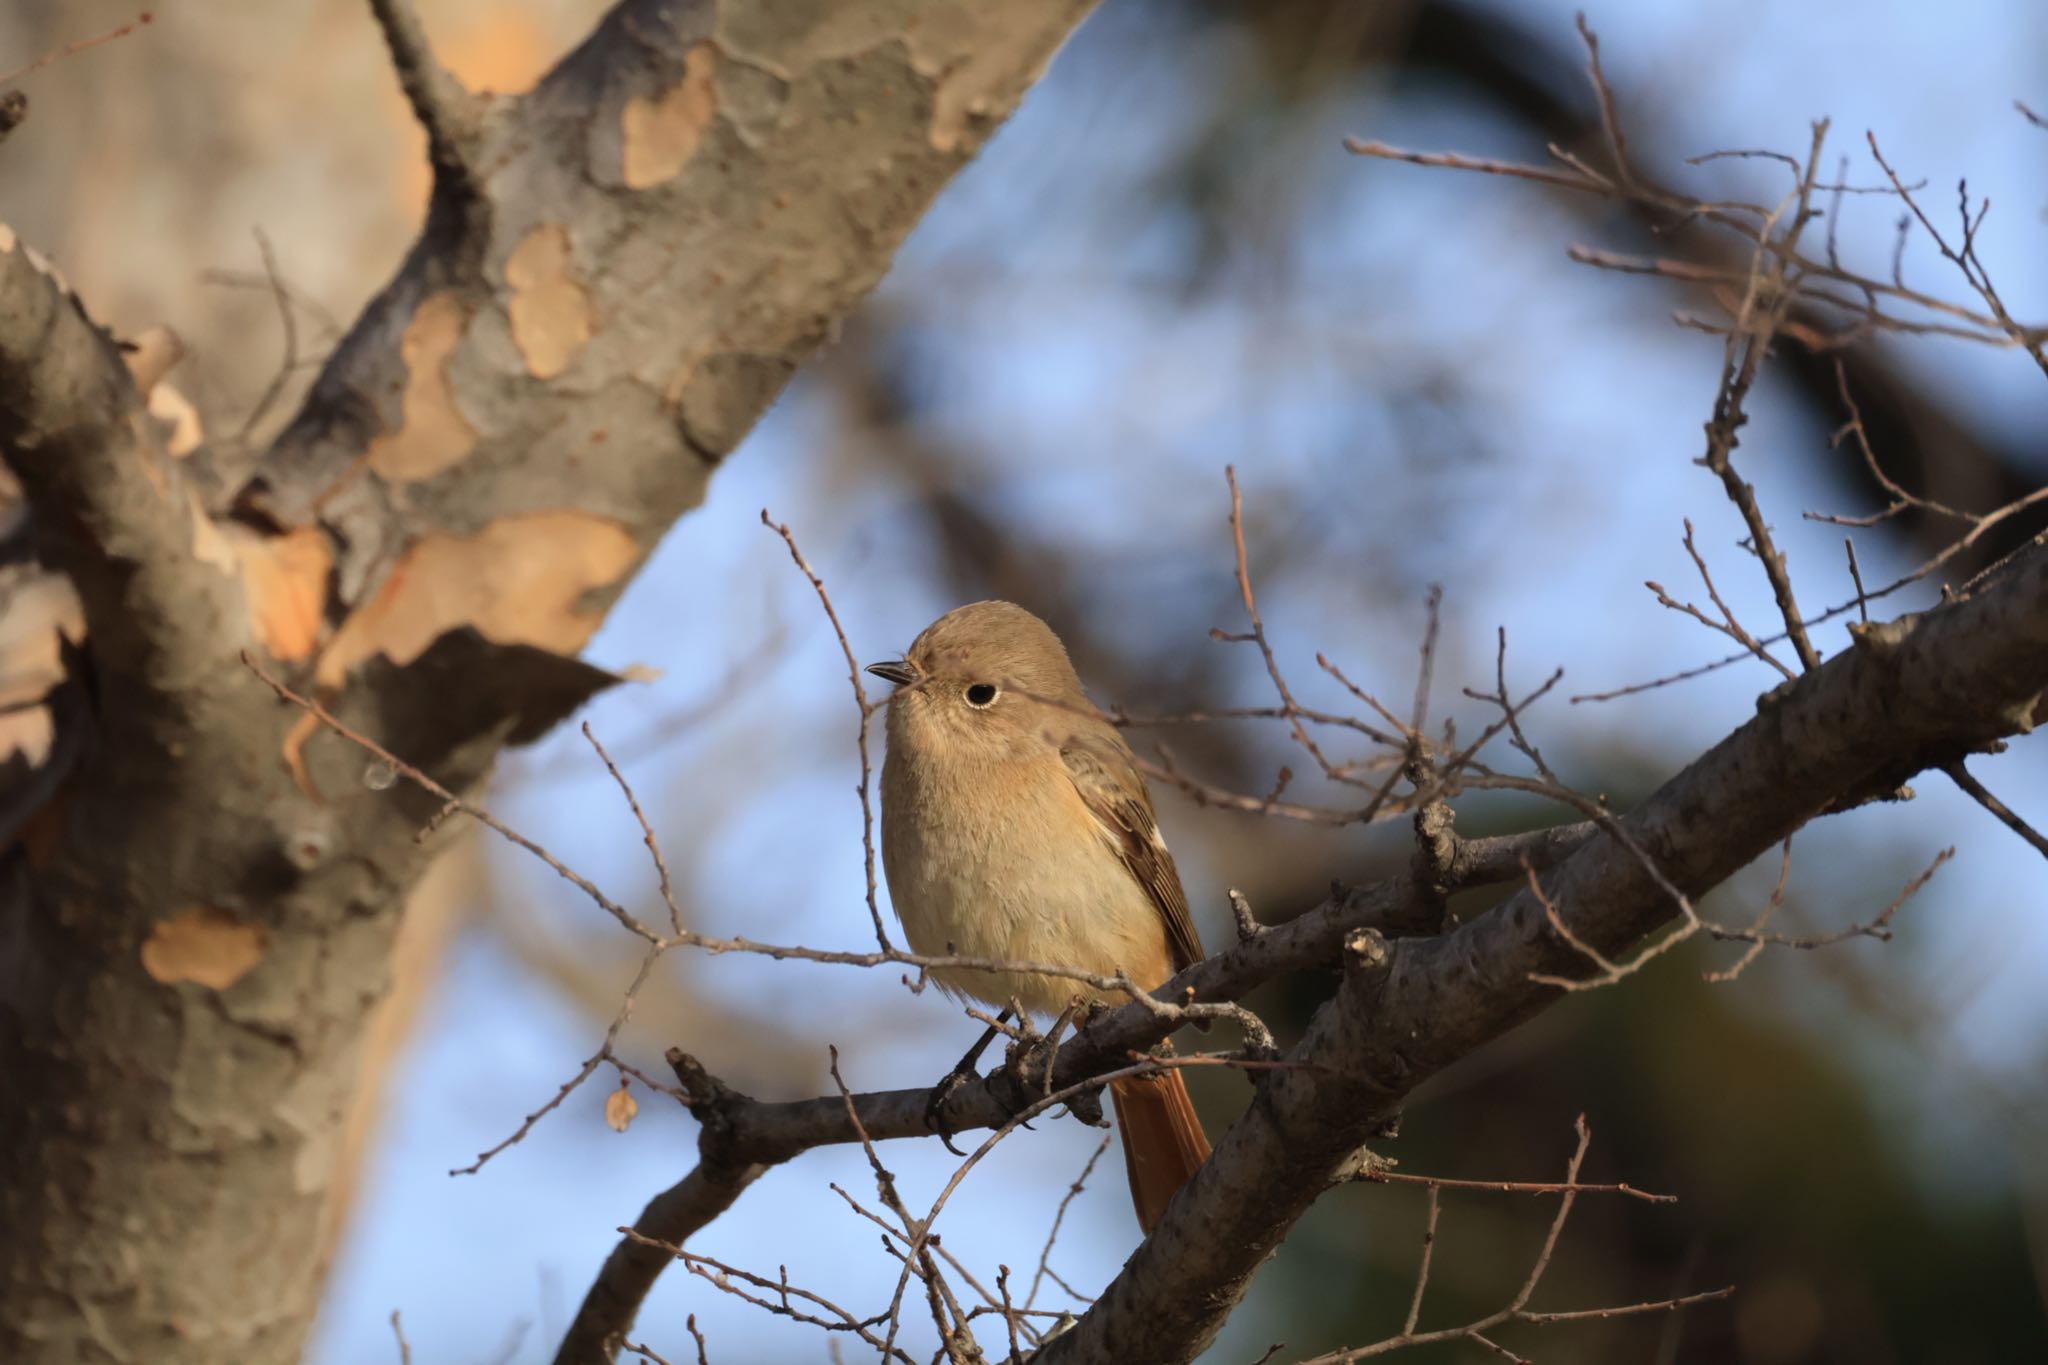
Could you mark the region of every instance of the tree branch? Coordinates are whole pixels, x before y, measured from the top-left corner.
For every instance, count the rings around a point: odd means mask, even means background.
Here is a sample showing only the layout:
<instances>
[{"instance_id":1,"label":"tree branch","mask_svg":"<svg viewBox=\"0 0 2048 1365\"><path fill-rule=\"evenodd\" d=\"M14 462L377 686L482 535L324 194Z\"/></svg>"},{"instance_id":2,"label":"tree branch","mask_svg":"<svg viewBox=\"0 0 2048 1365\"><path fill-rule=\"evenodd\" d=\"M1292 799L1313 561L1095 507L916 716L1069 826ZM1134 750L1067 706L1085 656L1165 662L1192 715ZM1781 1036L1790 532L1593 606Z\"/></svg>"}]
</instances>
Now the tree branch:
<instances>
[{"instance_id":1,"label":"tree branch","mask_svg":"<svg viewBox=\"0 0 2048 1365\"><path fill-rule=\"evenodd\" d=\"M71 775L35 867L0 892L0 1194L0 1358L126 1355L164 1363L295 1361L315 1307L333 1156L368 1006L382 993L399 906L439 840L414 841L438 803L364 784L362 756L233 663L258 633L278 677L458 796L470 792L504 744L533 738L614 678L576 658L616 596L811 351L866 296L934 197L1022 98L1090 0L739 5L702 0L618 0L585 41L524 97L471 99L435 62L407 0L371 0L406 94L427 130L437 184L418 242L330 355L301 407L267 451L223 451L197 508L178 466L154 449L114 350L6 237L0 245L0 441L19 466L50 556L78 575L97 659L102 746ZM198 969L160 945L197 938L214 955Z\"/></svg>"},{"instance_id":2,"label":"tree branch","mask_svg":"<svg viewBox=\"0 0 2048 1365\"><path fill-rule=\"evenodd\" d=\"M482 100L468 90L438 61L410 0L369 0L370 8L384 36L400 84L415 115L428 137L429 155L438 176L458 181L467 193L479 192L472 160L477 146Z\"/></svg>"},{"instance_id":3,"label":"tree branch","mask_svg":"<svg viewBox=\"0 0 2048 1365\"><path fill-rule=\"evenodd\" d=\"M1035 1359L1043 1365L1132 1360L1188 1361L1210 1341L1292 1223L1346 1167L1357 1147L1417 1084L1560 998L1536 976L1583 974L1587 963L1550 928L1533 892L1525 892L1446 935L1395 941L1383 972L1354 968L1286 1059L1295 1065L1273 1073L1157 1227L1073 1329L1050 1340ZM1620 822L1633 843L1652 852L1665 878L1696 897L1842 798L1946 762L2028 726L2032 707L2048 681L2048 553L2038 550L1980 595L1859 632L1856 646L1766 697L1757 716L1678 774ZM1575 935L1605 952L1618 952L1673 916L1676 906L1634 854L1611 839L1595 839L1554 870L1543 889Z\"/></svg>"},{"instance_id":4,"label":"tree branch","mask_svg":"<svg viewBox=\"0 0 2048 1365\"><path fill-rule=\"evenodd\" d=\"M177 463L159 446L125 363L107 334L87 318L79 302L6 227L0 225L0 447L19 479L36 519L39 549L46 564L71 576L86 610L91 650L100 663L100 683L127 707L197 683L232 655L218 628L240 605L229 578L194 555L196 511Z\"/></svg>"},{"instance_id":5,"label":"tree branch","mask_svg":"<svg viewBox=\"0 0 2048 1365\"><path fill-rule=\"evenodd\" d=\"M2024 729L2048 674L2048 548L2042 548L1975 596L1856 633L1857 646L1765 697L1755 718L1684 770L1603 838L1595 822L1491 840L1459 841L1442 860L1448 890L1554 868L1546 883L1447 934L1428 937L1430 889L1407 877L1340 893L1308 913L1250 936L1178 974L1152 997L1097 1016L1056 1054L1047 1086L1070 1088L1119 1065L1176 1027L1168 1003L1233 1000L1281 972L1343 959L1345 984L1259 1089L1257 1097L1094 1308L1044 1348L1043 1361L1190 1360L1213 1335L1293 1220L1351 1165L1358 1146L1421 1081L1535 1013L1562 993L1540 980L1584 974L1587 962L1572 940L1612 953L1624 949L1677 912L1671 889L1698 896L1814 816ZM706 1181L744 1188L718 1174L787 1160L812 1146L927 1134L928 1091L917 1089L855 1096L856 1120L836 1098L768 1105L728 1095L700 1136L704 1165L645 1215L671 1223L659 1239L674 1245L690 1232L667 1219L668 1199L695 1215L711 1205L697 1192ZM617 1340L653 1277L620 1251L607 1263L571 1331L576 1342ZM953 1131L1004 1123L1029 1098L1004 1071L959 1089L941 1111ZM1157 1304L1200 1305L1163 1328ZM1548 900L1566 933L1553 928L1541 902ZM564 1365L609 1357L560 1354Z\"/></svg>"},{"instance_id":6,"label":"tree branch","mask_svg":"<svg viewBox=\"0 0 2048 1365\"><path fill-rule=\"evenodd\" d=\"M718 1215L764 1170L817 1147L932 1135L929 1087L855 1094L851 1108L839 1097L764 1103L733 1091L711 1076L696 1059L672 1048L668 1056L700 1122L700 1163L686 1178L650 1202L633 1229L645 1239L678 1245ZM1152 994L1156 1002L1233 1000L1281 974L1332 961L1346 937L1366 927L1389 936L1412 931L1428 911L1428 895L1405 875L1369 887L1342 890L1308 913L1267 929L1185 970ZM1079 1086L1128 1062L1178 1027L1175 1017L1136 1003L1098 1016L1060 1050L1045 1088L1027 1087L1003 1068L955 1090L937 1112L944 1131L955 1133L1001 1126L1047 1093ZM642 1300L669 1258L627 1238L607 1258L555 1357L558 1365L606 1361L634 1320ZM1528 863L1547 868L1598 832L1589 823L1456 843L1447 870L1449 890L1521 878Z\"/></svg>"}]
</instances>

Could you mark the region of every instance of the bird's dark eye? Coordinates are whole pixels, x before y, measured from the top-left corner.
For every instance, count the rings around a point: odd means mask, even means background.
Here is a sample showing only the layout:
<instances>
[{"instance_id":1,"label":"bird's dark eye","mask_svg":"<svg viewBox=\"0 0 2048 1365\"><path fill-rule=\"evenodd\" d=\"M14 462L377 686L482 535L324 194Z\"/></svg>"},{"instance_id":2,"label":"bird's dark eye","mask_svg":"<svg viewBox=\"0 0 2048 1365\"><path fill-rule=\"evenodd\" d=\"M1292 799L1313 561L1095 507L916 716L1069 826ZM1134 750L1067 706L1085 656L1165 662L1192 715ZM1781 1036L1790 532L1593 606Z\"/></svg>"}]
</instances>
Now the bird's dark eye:
<instances>
[{"instance_id":1,"label":"bird's dark eye","mask_svg":"<svg viewBox=\"0 0 2048 1365\"><path fill-rule=\"evenodd\" d=\"M997 687L989 683L975 683L966 689L965 698L969 705L978 708L986 708L996 700L998 693Z\"/></svg>"}]
</instances>

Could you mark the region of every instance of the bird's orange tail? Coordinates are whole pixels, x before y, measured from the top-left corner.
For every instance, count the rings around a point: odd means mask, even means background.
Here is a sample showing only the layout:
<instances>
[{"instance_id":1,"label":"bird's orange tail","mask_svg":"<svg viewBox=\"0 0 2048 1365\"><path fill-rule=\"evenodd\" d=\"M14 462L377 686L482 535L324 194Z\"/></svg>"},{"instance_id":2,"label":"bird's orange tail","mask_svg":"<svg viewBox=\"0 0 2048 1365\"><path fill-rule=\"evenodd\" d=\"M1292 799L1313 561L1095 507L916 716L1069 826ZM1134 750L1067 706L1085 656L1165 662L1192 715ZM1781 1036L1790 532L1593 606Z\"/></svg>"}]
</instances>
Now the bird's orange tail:
<instances>
[{"instance_id":1,"label":"bird's orange tail","mask_svg":"<svg viewBox=\"0 0 2048 1365\"><path fill-rule=\"evenodd\" d=\"M1141 1228L1148 1236L1162 1217L1172 1196L1209 1155L1211 1149L1178 1069L1169 1069L1157 1074L1114 1081L1109 1087L1123 1145L1131 1194Z\"/></svg>"}]
</instances>

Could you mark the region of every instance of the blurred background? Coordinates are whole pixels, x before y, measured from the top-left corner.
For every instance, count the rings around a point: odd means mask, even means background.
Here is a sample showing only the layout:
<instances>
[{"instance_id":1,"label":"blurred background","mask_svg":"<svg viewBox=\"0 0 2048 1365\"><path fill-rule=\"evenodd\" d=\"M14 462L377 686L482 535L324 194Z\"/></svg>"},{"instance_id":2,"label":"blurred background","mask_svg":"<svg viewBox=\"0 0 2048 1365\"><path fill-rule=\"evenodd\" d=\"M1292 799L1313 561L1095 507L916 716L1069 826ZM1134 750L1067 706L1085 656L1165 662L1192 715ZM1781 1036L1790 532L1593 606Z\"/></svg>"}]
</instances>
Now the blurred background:
<instances>
[{"instance_id":1,"label":"blurred background","mask_svg":"<svg viewBox=\"0 0 2048 1365\"><path fill-rule=\"evenodd\" d=\"M1567 670L1529 725L1561 774L1625 807L1744 719L1775 676L1751 662L1613 702L1568 701L1722 657L1721 639L1655 605L1644 579L1700 599L1679 538L1689 516L1726 597L1753 627L1775 617L1737 518L1697 458L1720 367L1720 342L1671 320L1709 305L1669 284L1571 265L1567 245L1662 249L1628 211L1535 186L1349 157L1344 136L1526 160L1598 140L1570 6L1558 0L1114 0L1082 29L1012 123L942 197L872 301L797 381L615 611L589 656L662 671L588 711L656 819L692 927L814 946L866 947L852 704L834 638L759 510L788 522L829 586L861 658L893 657L939 611L990 594L1027 604L1064 634L1098 699L1152 712L1272 701L1255 654L1207 635L1239 627L1222 466L1236 464L1266 624L1304 701L1350 710L1312 661L1319 650L1390 700L1410 695L1427 585L1445 589L1436 707L1476 732L1502 626L1516 690ZM1864 809L1797 836L1783 925L1810 932L1871 917L1944 846L1958 855L1898 918L1896 941L1769 953L1731 984L1703 982L1732 952L1688 945L1623 987L1569 1000L1419 1092L1389 1153L1411 1173L1556 1180L1582 1111L1595 1133L1585 1175L1679 1195L1676 1206L1582 1200L1535 1308L1584 1308L1737 1283L1736 1298L1673 1318L1521 1329L1501 1339L1540 1360L2003 1363L2048 1358L2048 867L1937 776L1909 803ZM58 261L98 317L124 334L169 321L193 347L174 380L231 437L281 367L301 380L410 243L425 200L425 158L364 7L354 0L226 0L164 7L148 29L29 78L30 119L0 150L0 217ZM509 1133L594 1050L633 968L633 942L543 867L474 839L439 869L411 913L359 1130L352 1204L311 1360L395 1361L394 1308L420 1362L544 1361L620 1226L693 1162L694 1125L658 1095L623 1136L604 1126L602 1077L475 1176L448 1176ZM1591 9L1637 165L1701 195L1779 196L1782 166L1682 159L1725 147L1803 152L1822 115L1852 183L1876 183L1865 129L1948 224L1958 178L1995 203L1978 248L2015 314L2048 316L2048 137L2011 104L2048 108L2048 12L2030 0L1665 3ZM672 1043L761 1097L819 1094L830 1043L860 1089L936 1081L979 1028L894 972L676 955L641 993L625 1046L651 1070ZM1881 456L1906 486L1985 512L2048 478L2048 383L2023 355L1950 341L1873 339L1843 356ZM1208 1358L1291 1360L1398 1329L1424 1217L1419 1190L1360 1186L1328 1196L1289 1240ZM1759 389L1736 463L1756 484L1809 610L1850 597L1839 529L1800 516L1881 505L1838 425L1833 361L1786 344ZM1227 886L1276 919L1405 863L1404 827L1333 829L1209 808L1161 790L1162 818L1209 944L1228 941ZM815 1152L760 1181L695 1248L871 1312L887 1301L896 1266L826 1186L873 1190L858 1153ZM581 740L570 730L508 758L490 796L498 812L624 900L648 907L655 879L627 810ZM1063 1120L1008 1141L956 1195L939 1227L979 1275L1029 1267L1098 1134ZM519 91L589 28L600 0L433 0L420 8L447 62L472 86ZM1491 1311L1521 1282L1551 1206L1529 1196L1447 1195L1425 1327ZM825 1359L829 1343L673 1269L642 1314L640 1339L680 1360L694 1312L717 1362ZM1147 730L1204 781L1259 794L1305 760L1276 725ZM1051 1265L1083 1293L1103 1285L1137 1240L1113 1159L1074 1203ZM113 0L18 0L0 13L0 68L134 17ZM1866 582L1889 582L1944 544L1954 527L1902 518L1856 536ZM1889 277L1897 204L1852 196L1835 227L1844 263ZM2039 738L1971 767L2020 812L2048 820ZM1466 798L1460 829L1489 833L1571 818L1528 799ZM953 1167L934 1143L885 1151L912 1206L930 1202ZM2022 516L1897 604L1917 607L2041 526ZM1746 921L1776 878L1771 857L1708 901L1708 914ZM1304 978L1256 1002L1285 1034L1306 1020L1331 983ZM1969 302L1953 272L1917 237L1899 262L1906 283ZM1201 1074L1196 1097L1218 1132L1249 1096L1241 1076ZM295 300L298 353L286 353L257 233Z\"/></svg>"}]
</instances>

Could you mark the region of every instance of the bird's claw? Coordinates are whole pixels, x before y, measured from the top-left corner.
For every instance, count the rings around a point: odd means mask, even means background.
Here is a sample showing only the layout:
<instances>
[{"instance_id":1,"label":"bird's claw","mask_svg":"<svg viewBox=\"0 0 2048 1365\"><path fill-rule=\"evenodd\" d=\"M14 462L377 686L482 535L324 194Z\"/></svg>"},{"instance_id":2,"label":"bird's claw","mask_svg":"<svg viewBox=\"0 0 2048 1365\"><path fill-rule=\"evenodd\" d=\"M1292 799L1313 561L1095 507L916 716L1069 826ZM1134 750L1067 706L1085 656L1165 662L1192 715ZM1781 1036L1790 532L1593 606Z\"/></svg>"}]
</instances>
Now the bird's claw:
<instances>
[{"instance_id":1,"label":"bird's claw","mask_svg":"<svg viewBox=\"0 0 2048 1365\"><path fill-rule=\"evenodd\" d=\"M953 1129L946 1122L943 1111L946 1104L976 1073L957 1068L937 1082L928 1094L924 1116L927 1128L938 1136L947 1150L957 1156L966 1156L952 1142Z\"/></svg>"}]
</instances>

